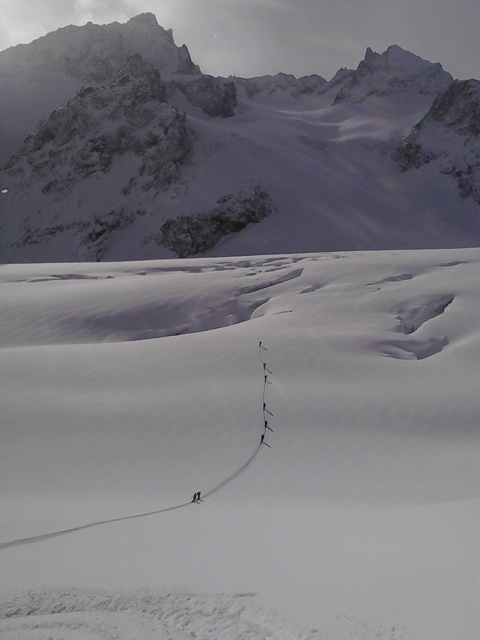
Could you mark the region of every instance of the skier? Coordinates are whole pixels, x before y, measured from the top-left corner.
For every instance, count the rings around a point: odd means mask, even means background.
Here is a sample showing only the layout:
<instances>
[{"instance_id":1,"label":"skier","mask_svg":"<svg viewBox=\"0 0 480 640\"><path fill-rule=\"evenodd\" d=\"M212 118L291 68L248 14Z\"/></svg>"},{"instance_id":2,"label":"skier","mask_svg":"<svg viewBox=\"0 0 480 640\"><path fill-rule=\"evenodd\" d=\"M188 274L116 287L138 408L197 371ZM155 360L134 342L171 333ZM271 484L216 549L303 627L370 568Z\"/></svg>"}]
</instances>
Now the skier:
<instances>
[{"instance_id":1,"label":"skier","mask_svg":"<svg viewBox=\"0 0 480 640\"><path fill-rule=\"evenodd\" d=\"M263 444L270 448L272 447L267 443L263 440L265 439L265 434L263 434L262 433L261 438L260 444L262 445Z\"/></svg>"},{"instance_id":2,"label":"skier","mask_svg":"<svg viewBox=\"0 0 480 640\"><path fill-rule=\"evenodd\" d=\"M268 413L269 415L273 416L273 413L267 409L266 404L266 402L264 402L263 405L263 411L264 413Z\"/></svg>"}]
</instances>

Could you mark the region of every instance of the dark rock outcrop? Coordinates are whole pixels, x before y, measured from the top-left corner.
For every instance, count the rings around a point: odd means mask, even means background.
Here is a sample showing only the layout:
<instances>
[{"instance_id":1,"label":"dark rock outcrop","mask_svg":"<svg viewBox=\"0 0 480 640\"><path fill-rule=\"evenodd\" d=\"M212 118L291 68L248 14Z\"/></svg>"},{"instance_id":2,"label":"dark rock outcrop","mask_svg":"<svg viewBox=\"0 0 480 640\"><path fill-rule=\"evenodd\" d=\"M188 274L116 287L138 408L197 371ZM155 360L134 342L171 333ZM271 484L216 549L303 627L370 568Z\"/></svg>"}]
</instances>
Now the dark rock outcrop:
<instances>
[{"instance_id":1,"label":"dark rock outcrop","mask_svg":"<svg viewBox=\"0 0 480 640\"><path fill-rule=\"evenodd\" d=\"M192 106L200 108L207 115L211 117L220 117L225 118L232 117L235 113L235 108L237 105L237 97L235 84L232 82L206 75L204 75L197 79L187 81L173 80L168 83L168 96L170 100L177 90L183 94Z\"/></svg>"},{"instance_id":2,"label":"dark rock outcrop","mask_svg":"<svg viewBox=\"0 0 480 640\"><path fill-rule=\"evenodd\" d=\"M446 91L434 100L430 109L424 117L401 142L394 155L402 170L417 169L430 162L437 161L441 172L452 176L457 182L462 197L471 197L480 204L480 82L476 80L453 81Z\"/></svg>"},{"instance_id":3,"label":"dark rock outcrop","mask_svg":"<svg viewBox=\"0 0 480 640\"><path fill-rule=\"evenodd\" d=\"M230 234L239 232L249 224L258 223L273 212L273 205L271 197L259 185L251 189L243 190L236 193L224 196L217 201L217 206L210 211L191 216L181 216L167 221L163 224L155 240L169 249L176 255L181 258L193 256L205 252L217 244L221 238Z\"/></svg>"}]
</instances>

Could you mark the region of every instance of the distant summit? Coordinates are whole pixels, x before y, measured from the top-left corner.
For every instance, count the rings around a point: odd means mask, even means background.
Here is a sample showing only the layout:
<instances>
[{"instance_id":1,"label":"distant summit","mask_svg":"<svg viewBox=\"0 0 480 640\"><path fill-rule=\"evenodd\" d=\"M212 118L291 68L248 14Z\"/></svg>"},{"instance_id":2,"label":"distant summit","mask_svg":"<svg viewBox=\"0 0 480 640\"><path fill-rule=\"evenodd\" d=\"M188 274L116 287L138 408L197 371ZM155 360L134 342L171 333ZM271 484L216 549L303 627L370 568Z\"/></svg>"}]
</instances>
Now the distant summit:
<instances>
[{"instance_id":1,"label":"distant summit","mask_svg":"<svg viewBox=\"0 0 480 640\"><path fill-rule=\"evenodd\" d=\"M367 48L364 60L360 63L348 82L338 94L335 101L361 102L370 96L413 92L429 96L434 96L445 90L453 80L452 76L443 70L441 64L427 61L407 51L396 45L388 46L386 51L381 54L373 52L371 48Z\"/></svg>"},{"instance_id":2,"label":"distant summit","mask_svg":"<svg viewBox=\"0 0 480 640\"><path fill-rule=\"evenodd\" d=\"M116 22L105 25L97 25L90 22L83 26L67 26L38 39L29 44L23 44L12 47L0 53L0 71L23 72L34 70L48 72L60 72L87 82L100 82L111 79L116 70L123 65L131 55L140 54L145 61L156 66L162 75L198 75L202 72L192 61L186 45L179 47L174 42L172 29L167 30L160 26L152 13L143 13L122 24Z\"/></svg>"},{"instance_id":3,"label":"distant summit","mask_svg":"<svg viewBox=\"0 0 480 640\"><path fill-rule=\"evenodd\" d=\"M158 28L159 24L156 17L153 13L149 12L145 12L133 17L127 21L126 25L142 25L146 27L150 27L154 29ZM173 33L172 32L171 28L167 32Z\"/></svg>"}]
</instances>

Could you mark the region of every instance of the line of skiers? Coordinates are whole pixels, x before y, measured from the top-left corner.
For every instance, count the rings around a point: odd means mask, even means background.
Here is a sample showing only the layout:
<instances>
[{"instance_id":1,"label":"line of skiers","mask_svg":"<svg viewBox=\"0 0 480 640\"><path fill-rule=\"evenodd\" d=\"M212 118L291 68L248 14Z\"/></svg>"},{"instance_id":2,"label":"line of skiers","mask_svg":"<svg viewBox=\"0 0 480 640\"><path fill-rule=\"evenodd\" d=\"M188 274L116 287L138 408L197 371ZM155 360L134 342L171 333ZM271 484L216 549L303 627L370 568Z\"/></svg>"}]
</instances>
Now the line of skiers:
<instances>
[{"instance_id":1,"label":"line of skiers","mask_svg":"<svg viewBox=\"0 0 480 640\"><path fill-rule=\"evenodd\" d=\"M273 414L267 409L266 402L266 392L267 384L271 384L268 380L268 373L272 373L267 367L267 365L263 357L262 351L268 351L268 349L262 345L262 341L259 341L259 351L263 366L264 374L263 401L263 413L264 429L260 439L260 445L264 445L270 448L272 447L264 440L267 434L267 430L273 433L273 429L268 425L268 421L266 418L267 414L273 417Z\"/></svg>"},{"instance_id":2,"label":"line of skiers","mask_svg":"<svg viewBox=\"0 0 480 640\"><path fill-rule=\"evenodd\" d=\"M271 445L266 442L265 439L268 431L273 432L273 429L270 427L266 418L267 414L273 417L273 413L268 410L266 404L266 392L267 384L271 384L268 380L268 375L273 373L268 369L265 361L263 358L262 351L268 351L268 349L262 345L262 341L259 341L259 351L263 366L264 374L263 401L263 414L264 428L260 440L260 445L264 445L271 448ZM194 493L191 503L204 502L201 498L201 490Z\"/></svg>"}]
</instances>

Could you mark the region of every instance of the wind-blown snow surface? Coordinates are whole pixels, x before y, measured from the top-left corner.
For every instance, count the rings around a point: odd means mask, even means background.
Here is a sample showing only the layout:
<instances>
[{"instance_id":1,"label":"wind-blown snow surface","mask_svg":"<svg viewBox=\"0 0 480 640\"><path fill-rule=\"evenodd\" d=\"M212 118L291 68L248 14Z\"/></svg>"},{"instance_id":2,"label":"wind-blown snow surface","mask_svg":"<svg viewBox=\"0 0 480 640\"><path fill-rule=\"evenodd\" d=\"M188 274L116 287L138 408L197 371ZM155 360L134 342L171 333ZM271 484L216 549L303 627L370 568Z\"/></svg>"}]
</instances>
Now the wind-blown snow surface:
<instances>
[{"instance_id":1,"label":"wind-blown snow surface","mask_svg":"<svg viewBox=\"0 0 480 640\"><path fill-rule=\"evenodd\" d=\"M479 595L480 458L478 372L480 349L480 249L318 254L96 264L1 265L0 270L0 424L0 543L188 503L185 508L87 528L40 542L0 548L1 604L0 639L121 639L353 639L473 640L480 638ZM268 442L245 472L199 505L188 504L194 491L208 492L242 466L258 445L263 428L262 399L263 367L257 351L259 339L267 348L269 425Z\"/></svg>"}]
</instances>

